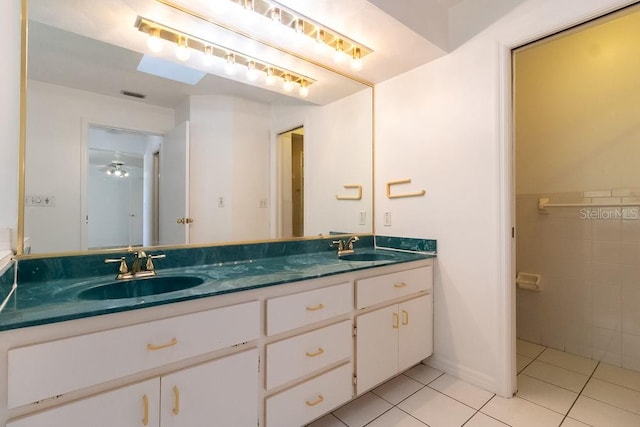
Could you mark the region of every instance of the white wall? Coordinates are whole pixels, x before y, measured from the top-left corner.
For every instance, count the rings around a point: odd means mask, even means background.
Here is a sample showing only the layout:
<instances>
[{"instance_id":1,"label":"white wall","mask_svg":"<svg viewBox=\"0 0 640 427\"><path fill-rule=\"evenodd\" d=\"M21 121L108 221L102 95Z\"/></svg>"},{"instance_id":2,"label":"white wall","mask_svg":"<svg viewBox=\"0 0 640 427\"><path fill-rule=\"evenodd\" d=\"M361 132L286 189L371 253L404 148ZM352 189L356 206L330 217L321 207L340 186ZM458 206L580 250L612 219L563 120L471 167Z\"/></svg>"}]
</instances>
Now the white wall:
<instances>
[{"instance_id":1,"label":"white wall","mask_svg":"<svg viewBox=\"0 0 640 427\"><path fill-rule=\"evenodd\" d=\"M510 395L515 389L513 358L513 285L509 269L510 261L508 237L511 225L509 210L513 201L509 194L509 137L508 131L509 49L630 2L611 0L528 0L509 12L446 56L381 84L376 87L376 224L376 233L438 239L438 258L435 279L435 353L430 362L462 378L504 395ZM427 189L426 197L388 200L384 195L385 181L410 177L414 181L407 189ZM467 0L452 8L450 18L457 28L465 28L465 20L473 19L468 10L478 4L472 0ZM382 214L391 211L392 227L384 227ZM454 34L453 39L465 39Z\"/></svg>"},{"instance_id":2,"label":"white wall","mask_svg":"<svg viewBox=\"0 0 640 427\"><path fill-rule=\"evenodd\" d=\"M28 103L26 182L26 194L56 196L56 206L51 208L29 207L25 208L25 235L31 238L32 252L36 253L80 250L81 246L81 169L84 161L83 150L84 127L92 123L134 130L142 130L160 134L174 128L174 112L170 109L151 106L139 103L29 80Z\"/></svg>"},{"instance_id":3,"label":"white wall","mask_svg":"<svg viewBox=\"0 0 640 427\"><path fill-rule=\"evenodd\" d=\"M269 105L227 96L192 96L188 107L190 124L190 175L195 178L190 179L190 216L195 219L190 229L191 243L206 243L236 240L253 240L269 238L269 209L259 208L259 199L268 197L269 185ZM221 196L224 200L224 207L218 207L218 200Z\"/></svg>"},{"instance_id":4,"label":"white wall","mask_svg":"<svg viewBox=\"0 0 640 427\"><path fill-rule=\"evenodd\" d=\"M18 208L18 160L20 104L20 4L20 0L5 0L2 5L2 13L0 13L0 46L3 53L4 59L0 64L0 186L0 234L5 235L2 231L3 227L15 230L17 226ZM4 242L0 241L0 246Z\"/></svg>"},{"instance_id":5,"label":"white wall","mask_svg":"<svg viewBox=\"0 0 640 427\"><path fill-rule=\"evenodd\" d=\"M276 134L304 125L305 197L305 235L314 235L331 231L340 231L358 233L372 232L372 189L370 189L372 156L371 150L372 132L372 98L370 89L365 89L353 95L321 107L289 107L277 106L272 109L273 144ZM342 187L346 184L358 184L363 186L363 196L361 200L337 200L335 195L350 196L355 195L354 190L347 190ZM359 211L365 211L367 220L365 225L359 225Z\"/></svg>"}]
</instances>

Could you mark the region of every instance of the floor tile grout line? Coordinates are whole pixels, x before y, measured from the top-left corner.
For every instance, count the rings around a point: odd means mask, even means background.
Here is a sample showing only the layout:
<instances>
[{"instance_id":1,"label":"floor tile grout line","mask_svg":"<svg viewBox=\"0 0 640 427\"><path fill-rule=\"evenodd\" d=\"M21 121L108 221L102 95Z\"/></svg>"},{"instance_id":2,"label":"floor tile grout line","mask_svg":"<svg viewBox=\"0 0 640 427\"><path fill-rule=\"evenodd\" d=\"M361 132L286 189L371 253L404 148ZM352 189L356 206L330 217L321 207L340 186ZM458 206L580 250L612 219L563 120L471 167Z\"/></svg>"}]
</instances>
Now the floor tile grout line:
<instances>
[{"instance_id":1,"label":"floor tile grout line","mask_svg":"<svg viewBox=\"0 0 640 427\"><path fill-rule=\"evenodd\" d=\"M372 393L382 399L386 402L394 406L396 406L403 402L410 397L417 393L421 390L428 386L421 383L418 383L422 386L419 389L414 392L413 392L401 400L400 402L396 403L391 402L375 392L375 389L371 390L371 394Z\"/></svg>"},{"instance_id":2,"label":"floor tile grout line","mask_svg":"<svg viewBox=\"0 0 640 427\"><path fill-rule=\"evenodd\" d=\"M497 397L497 394L495 394L477 410L476 414L481 413L486 416L495 420L507 426L511 427L511 425L505 422L486 413L482 412L482 409L489 404L490 401ZM511 399L516 398L516 395L515 395L511 397Z\"/></svg>"},{"instance_id":3,"label":"floor tile grout line","mask_svg":"<svg viewBox=\"0 0 640 427\"><path fill-rule=\"evenodd\" d=\"M546 384L552 385L561 389L564 390L568 391L572 393L580 393L578 392L561 386L550 382L540 378L522 372L517 375L523 375L533 379L537 380ZM589 377L585 382L585 386L588 381L589 381Z\"/></svg>"},{"instance_id":4,"label":"floor tile grout line","mask_svg":"<svg viewBox=\"0 0 640 427\"><path fill-rule=\"evenodd\" d=\"M461 401L454 397L450 396L447 394L439 390L435 389L432 387L428 386L431 390L435 391L445 396L474 410L480 410L473 407L466 403ZM487 402L492 399L495 395L495 393L491 393L492 395ZM485 404L481 405L484 406L484 405Z\"/></svg>"},{"instance_id":5,"label":"floor tile grout line","mask_svg":"<svg viewBox=\"0 0 640 427\"><path fill-rule=\"evenodd\" d=\"M596 365L588 379L578 394L576 398L564 416L560 424L561 425L562 425L575 405L577 401L580 397L590 381L594 374L600 364L599 360Z\"/></svg>"},{"instance_id":6,"label":"floor tile grout line","mask_svg":"<svg viewBox=\"0 0 640 427\"><path fill-rule=\"evenodd\" d=\"M613 385L623 388L627 390L630 390L635 392L640 393L640 389L638 389L630 387L608 380L597 377L593 377L594 380L602 381L603 382Z\"/></svg>"}]
</instances>

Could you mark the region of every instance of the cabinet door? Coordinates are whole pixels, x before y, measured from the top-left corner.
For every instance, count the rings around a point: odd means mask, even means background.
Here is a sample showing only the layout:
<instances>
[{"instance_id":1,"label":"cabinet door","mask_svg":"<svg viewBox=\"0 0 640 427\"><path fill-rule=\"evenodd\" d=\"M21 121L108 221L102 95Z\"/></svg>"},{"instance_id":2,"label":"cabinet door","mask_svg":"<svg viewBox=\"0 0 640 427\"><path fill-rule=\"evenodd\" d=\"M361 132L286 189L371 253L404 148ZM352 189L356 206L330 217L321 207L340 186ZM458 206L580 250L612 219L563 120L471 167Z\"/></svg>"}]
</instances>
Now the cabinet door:
<instances>
[{"instance_id":1,"label":"cabinet door","mask_svg":"<svg viewBox=\"0 0 640 427\"><path fill-rule=\"evenodd\" d=\"M256 427L258 417L257 397L258 389L258 349L251 349L174 373L161 378L161 427L188 427L211 426Z\"/></svg>"},{"instance_id":2,"label":"cabinet door","mask_svg":"<svg viewBox=\"0 0 640 427\"><path fill-rule=\"evenodd\" d=\"M433 309L432 300L433 296L430 294L407 301L400 304L398 313L400 318L399 339L399 363L398 367L399 371L403 371L419 362L429 356L433 350Z\"/></svg>"},{"instance_id":3,"label":"cabinet door","mask_svg":"<svg viewBox=\"0 0 640 427\"><path fill-rule=\"evenodd\" d=\"M398 305L393 305L356 317L357 328L356 343L356 356L357 394L361 393L394 375L398 372L398 331L400 320L397 313Z\"/></svg>"},{"instance_id":4,"label":"cabinet door","mask_svg":"<svg viewBox=\"0 0 640 427\"><path fill-rule=\"evenodd\" d=\"M158 379L153 379L104 393L51 409L7 423L7 427L41 427L64 426L119 427L159 427L159 419L160 383Z\"/></svg>"}]
</instances>

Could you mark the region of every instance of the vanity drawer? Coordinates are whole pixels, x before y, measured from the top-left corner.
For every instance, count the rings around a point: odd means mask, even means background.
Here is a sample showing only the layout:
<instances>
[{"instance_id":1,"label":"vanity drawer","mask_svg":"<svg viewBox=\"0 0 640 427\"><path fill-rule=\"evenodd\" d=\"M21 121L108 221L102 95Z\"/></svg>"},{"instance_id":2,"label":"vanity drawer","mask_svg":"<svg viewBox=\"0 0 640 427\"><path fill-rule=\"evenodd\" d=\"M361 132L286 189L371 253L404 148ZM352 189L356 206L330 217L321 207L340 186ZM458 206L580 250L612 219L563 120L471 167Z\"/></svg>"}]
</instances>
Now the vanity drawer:
<instances>
[{"instance_id":1,"label":"vanity drawer","mask_svg":"<svg viewBox=\"0 0 640 427\"><path fill-rule=\"evenodd\" d=\"M266 301L267 313L267 324L266 331L267 335L273 335L351 312L353 308L353 292L351 282L319 289L270 299Z\"/></svg>"},{"instance_id":2,"label":"vanity drawer","mask_svg":"<svg viewBox=\"0 0 640 427\"><path fill-rule=\"evenodd\" d=\"M433 286L433 266L427 266L359 280L356 281L356 297L357 309L361 309L370 306L400 297L423 291L432 290Z\"/></svg>"},{"instance_id":3,"label":"vanity drawer","mask_svg":"<svg viewBox=\"0 0 640 427\"><path fill-rule=\"evenodd\" d=\"M313 379L266 399L266 427L299 427L344 403L352 399L352 366L350 362Z\"/></svg>"},{"instance_id":4,"label":"vanity drawer","mask_svg":"<svg viewBox=\"0 0 640 427\"><path fill-rule=\"evenodd\" d=\"M270 389L279 386L297 378L326 367L343 359L351 357L353 345L352 334L352 325L350 319L342 322L284 340L270 344L266 346L266 388Z\"/></svg>"},{"instance_id":5,"label":"vanity drawer","mask_svg":"<svg viewBox=\"0 0 640 427\"><path fill-rule=\"evenodd\" d=\"M8 407L12 408L137 373L146 370L257 339L259 335L259 301L245 303L141 324L13 349L8 351Z\"/></svg>"}]
</instances>

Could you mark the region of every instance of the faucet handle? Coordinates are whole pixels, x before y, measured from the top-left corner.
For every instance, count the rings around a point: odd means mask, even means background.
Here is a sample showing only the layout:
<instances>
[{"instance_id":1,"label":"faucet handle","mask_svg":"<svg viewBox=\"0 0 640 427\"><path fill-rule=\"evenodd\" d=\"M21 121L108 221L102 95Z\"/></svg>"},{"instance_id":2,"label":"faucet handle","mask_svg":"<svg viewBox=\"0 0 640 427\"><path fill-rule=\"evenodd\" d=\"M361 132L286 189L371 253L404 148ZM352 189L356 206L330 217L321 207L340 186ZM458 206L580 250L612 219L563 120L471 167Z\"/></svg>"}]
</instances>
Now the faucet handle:
<instances>
[{"instance_id":1,"label":"faucet handle","mask_svg":"<svg viewBox=\"0 0 640 427\"><path fill-rule=\"evenodd\" d=\"M160 254L162 255L148 255L147 258L146 267L145 267L147 271L154 271L155 269L152 259L166 258L166 255L164 254Z\"/></svg>"},{"instance_id":2,"label":"faucet handle","mask_svg":"<svg viewBox=\"0 0 640 427\"><path fill-rule=\"evenodd\" d=\"M104 262L107 263L120 263L119 268L119 273L124 274L129 272L129 270L126 261L126 259L123 255L123 257L111 259L105 259Z\"/></svg>"},{"instance_id":3,"label":"faucet handle","mask_svg":"<svg viewBox=\"0 0 640 427\"><path fill-rule=\"evenodd\" d=\"M335 247L336 244L338 247L338 251L343 251L344 249L344 242L340 239L332 241L332 247Z\"/></svg>"}]
</instances>

